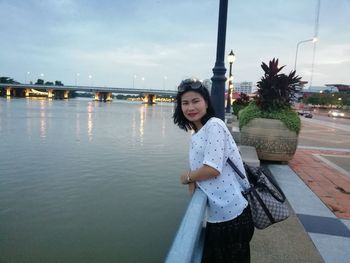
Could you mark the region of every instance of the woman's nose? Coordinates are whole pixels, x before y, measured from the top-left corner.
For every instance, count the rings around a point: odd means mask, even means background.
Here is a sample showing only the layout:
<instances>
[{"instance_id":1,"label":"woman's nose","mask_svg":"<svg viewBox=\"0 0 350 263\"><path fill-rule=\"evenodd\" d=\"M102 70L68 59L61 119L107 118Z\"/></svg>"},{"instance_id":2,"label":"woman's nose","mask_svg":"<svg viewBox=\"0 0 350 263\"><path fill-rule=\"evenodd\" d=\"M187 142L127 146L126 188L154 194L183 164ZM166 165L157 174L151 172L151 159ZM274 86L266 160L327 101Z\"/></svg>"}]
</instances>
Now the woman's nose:
<instances>
[{"instance_id":1,"label":"woman's nose","mask_svg":"<svg viewBox=\"0 0 350 263\"><path fill-rule=\"evenodd\" d=\"M188 109L190 110L194 108L194 105L191 103L188 104Z\"/></svg>"}]
</instances>

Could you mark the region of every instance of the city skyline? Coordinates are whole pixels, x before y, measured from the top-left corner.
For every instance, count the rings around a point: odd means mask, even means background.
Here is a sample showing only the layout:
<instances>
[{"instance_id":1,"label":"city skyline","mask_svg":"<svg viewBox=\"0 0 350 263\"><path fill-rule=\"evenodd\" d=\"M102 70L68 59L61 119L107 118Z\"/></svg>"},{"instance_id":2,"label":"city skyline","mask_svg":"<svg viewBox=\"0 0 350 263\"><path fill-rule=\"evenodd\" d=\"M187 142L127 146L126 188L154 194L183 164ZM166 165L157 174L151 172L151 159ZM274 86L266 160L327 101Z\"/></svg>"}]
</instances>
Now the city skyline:
<instances>
[{"instance_id":1,"label":"city skyline","mask_svg":"<svg viewBox=\"0 0 350 263\"><path fill-rule=\"evenodd\" d=\"M0 25L5 38L0 44L0 75L10 77L22 83L34 81L41 77L46 81L60 80L66 85L90 85L129 88L145 88L174 89L181 79L193 76L204 80L213 77L212 69L215 63L219 1L211 0L181 1L160 0L156 1L144 0L131 2L119 1L112 2L61 0L41 1L37 0L21 1L2 0L0 6L3 14L0 18ZM266 63L274 57L279 58L280 65L287 65L282 72L289 73L294 67L296 48L298 42L314 38L315 30L315 12L318 0L275 1L271 0L251 1L237 0L229 1L226 40L226 55L232 49L236 56L236 60L233 66L234 83L246 81L256 83L262 75L261 62ZM350 66L350 35L347 28L347 18L350 11L350 0L321 0L318 35L319 40L316 44L316 53L312 81L312 85L336 84L350 84L350 77L348 73ZM310 81L312 60L313 43L309 41L299 45L297 64L297 73L305 81ZM224 64L228 70L227 60Z\"/></svg>"}]
</instances>

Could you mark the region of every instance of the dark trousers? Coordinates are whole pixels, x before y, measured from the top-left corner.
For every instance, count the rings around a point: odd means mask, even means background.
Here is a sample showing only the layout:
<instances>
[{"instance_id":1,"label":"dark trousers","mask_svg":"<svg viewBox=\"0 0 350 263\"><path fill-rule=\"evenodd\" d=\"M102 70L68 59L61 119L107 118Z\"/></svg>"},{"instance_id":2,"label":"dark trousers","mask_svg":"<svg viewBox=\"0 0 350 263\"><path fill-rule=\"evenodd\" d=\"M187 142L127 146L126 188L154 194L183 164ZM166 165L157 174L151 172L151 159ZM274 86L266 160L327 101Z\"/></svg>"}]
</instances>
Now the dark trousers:
<instances>
[{"instance_id":1,"label":"dark trousers","mask_svg":"<svg viewBox=\"0 0 350 263\"><path fill-rule=\"evenodd\" d=\"M250 209L248 206L239 216L232 220L220 223L207 223L204 247L202 259L202 263L250 263L250 248L249 243L251 240L254 233L254 226L251 217Z\"/></svg>"}]
</instances>

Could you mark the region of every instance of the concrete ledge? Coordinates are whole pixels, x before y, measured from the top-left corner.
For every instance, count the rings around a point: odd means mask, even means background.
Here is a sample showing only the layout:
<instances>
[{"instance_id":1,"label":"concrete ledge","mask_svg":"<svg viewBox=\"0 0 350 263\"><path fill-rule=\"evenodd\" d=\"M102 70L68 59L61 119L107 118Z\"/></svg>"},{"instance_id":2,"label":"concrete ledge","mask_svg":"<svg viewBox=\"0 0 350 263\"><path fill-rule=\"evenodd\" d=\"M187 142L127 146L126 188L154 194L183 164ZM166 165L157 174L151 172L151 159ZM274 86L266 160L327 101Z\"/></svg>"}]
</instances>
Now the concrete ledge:
<instances>
[{"instance_id":1,"label":"concrete ledge","mask_svg":"<svg viewBox=\"0 0 350 263\"><path fill-rule=\"evenodd\" d=\"M230 129L231 134L234 139L236 143L236 144L240 144L240 132L238 127L234 126L233 125Z\"/></svg>"},{"instance_id":2,"label":"concrete ledge","mask_svg":"<svg viewBox=\"0 0 350 263\"><path fill-rule=\"evenodd\" d=\"M256 167L260 166L260 161L257 154L255 147L251 146L244 145L240 145L240 131L238 125L238 121L236 120L229 123L227 121L226 125L228 128L230 132L240 151L243 161L249 165ZM232 115L233 120L235 116Z\"/></svg>"},{"instance_id":3,"label":"concrete ledge","mask_svg":"<svg viewBox=\"0 0 350 263\"><path fill-rule=\"evenodd\" d=\"M236 144L240 144L240 131L238 126L238 122L236 121L232 121L234 122L226 123L226 124L228 128L236 143Z\"/></svg>"},{"instance_id":4,"label":"concrete ledge","mask_svg":"<svg viewBox=\"0 0 350 263\"><path fill-rule=\"evenodd\" d=\"M235 116L231 113L225 113L225 122L226 124L230 124L230 123L234 122L235 118Z\"/></svg>"},{"instance_id":5,"label":"concrete ledge","mask_svg":"<svg viewBox=\"0 0 350 263\"><path fill-rule=\"evenodd\" d=\"M257 155L257 153L255 147L252 146L240 145L238 147L240 151L243 161L247 164L254 167L259 167L260 165L260 161Z\"/></svg>"}]
</instances>

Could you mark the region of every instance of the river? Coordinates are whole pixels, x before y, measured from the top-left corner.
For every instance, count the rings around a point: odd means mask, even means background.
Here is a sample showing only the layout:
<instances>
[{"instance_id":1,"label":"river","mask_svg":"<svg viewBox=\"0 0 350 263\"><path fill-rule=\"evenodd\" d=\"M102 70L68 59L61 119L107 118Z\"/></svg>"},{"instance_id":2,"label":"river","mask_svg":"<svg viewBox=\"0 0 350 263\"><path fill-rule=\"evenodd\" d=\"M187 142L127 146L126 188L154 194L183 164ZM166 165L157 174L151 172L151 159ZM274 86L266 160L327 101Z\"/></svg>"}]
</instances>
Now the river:
<instances>
[{"instance_id":1,"label":"river","mask_svg":"<svg viewBox=\"0 0 350 263\"><path fill-rule=\"evenodd\" d=\"M95 102L88 99L52 100L28 98L0 98L0 262L36 262L100 262L163 262L178 228L190 198L186 188L179 184L179 173L188 167L188 146L190 134L183 131L172 123L173 104L144 105L140 103L115 100L111 103Z\"/></svg>"}]
</instances>

